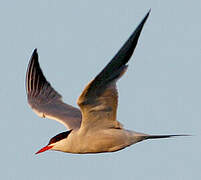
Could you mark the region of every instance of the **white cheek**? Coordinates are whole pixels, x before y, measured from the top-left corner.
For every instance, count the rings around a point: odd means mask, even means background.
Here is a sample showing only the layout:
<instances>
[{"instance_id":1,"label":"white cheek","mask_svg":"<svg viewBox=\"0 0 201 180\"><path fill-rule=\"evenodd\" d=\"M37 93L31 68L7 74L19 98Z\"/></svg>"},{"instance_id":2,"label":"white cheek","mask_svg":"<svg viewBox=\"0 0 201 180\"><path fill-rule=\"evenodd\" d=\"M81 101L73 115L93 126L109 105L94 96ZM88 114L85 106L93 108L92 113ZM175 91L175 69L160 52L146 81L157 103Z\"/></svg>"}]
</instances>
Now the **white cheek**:
<instances>
[{"instance_id":1,"label":"white cheek","mask_svg":"<svg viewBox=\"0 0 201 180\"><path fill-rule=\"evenodd\" d=\"M52 143L53 147L52 150L62 151L66 151L65 150L67 147L67 139L63 139L65 140L62 140L53 144Z\"/></svg>"}]
</instances>

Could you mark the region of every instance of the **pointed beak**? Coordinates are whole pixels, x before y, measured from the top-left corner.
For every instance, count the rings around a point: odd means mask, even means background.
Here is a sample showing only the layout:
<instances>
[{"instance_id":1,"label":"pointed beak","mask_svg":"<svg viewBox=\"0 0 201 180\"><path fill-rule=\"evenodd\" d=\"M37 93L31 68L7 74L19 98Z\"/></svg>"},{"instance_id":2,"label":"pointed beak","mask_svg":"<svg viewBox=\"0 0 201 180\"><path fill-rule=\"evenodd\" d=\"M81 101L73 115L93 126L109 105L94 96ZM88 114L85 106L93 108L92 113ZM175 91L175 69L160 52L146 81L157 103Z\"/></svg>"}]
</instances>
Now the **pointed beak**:
<instances>
[{"instance_id":1,"label":"pointed beak","mask_svg":"<svg viewBox=\"0 0 201 180\"><path fill-rule=\"evenodd\" d=\"M53 146L48 145L44 147L34 154L38 154L48 150L52 148Z\"/></svg>"}]
</instances>

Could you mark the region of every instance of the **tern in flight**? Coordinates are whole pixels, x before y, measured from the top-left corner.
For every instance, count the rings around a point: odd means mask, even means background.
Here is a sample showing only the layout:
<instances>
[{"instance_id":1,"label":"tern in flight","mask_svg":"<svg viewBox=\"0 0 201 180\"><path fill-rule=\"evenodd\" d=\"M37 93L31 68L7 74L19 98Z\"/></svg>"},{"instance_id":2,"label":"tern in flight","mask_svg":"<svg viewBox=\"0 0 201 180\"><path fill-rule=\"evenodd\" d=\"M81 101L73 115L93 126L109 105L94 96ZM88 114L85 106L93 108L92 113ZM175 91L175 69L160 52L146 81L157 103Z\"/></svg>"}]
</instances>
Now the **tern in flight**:
<instances>
[{"instance_id":1,"label":"tern in flight","mask_svg":"<svg viewBox=\"0 0 201 180\"><path fill-rule=\"evenodd\" d=\"M150 11L149 11L133 33L114 57L106 66L85 88L79 97L77 103L80 109L74 107L63 102L62 97L51 85L46 79L39 65L37 49L34 50L29 63L26 76L26 87L28 102L30 106L40 117L53 119L63 124L68 130L57 135L50 139L48 145L39 150L36 154L49 150L61 151L63 152L84 154L85 153L93 153L112 152L117 151L136 143L148 139L167 138L175 136L183 136L181 135L150 135L129 130L123 128L122 124L118 122L116 117L118 102L118 94L116 86L117 81L126 71L128 67L127 63L131 57L137 44L142 29L149 15Z\"/></svg>"}]
</instances>

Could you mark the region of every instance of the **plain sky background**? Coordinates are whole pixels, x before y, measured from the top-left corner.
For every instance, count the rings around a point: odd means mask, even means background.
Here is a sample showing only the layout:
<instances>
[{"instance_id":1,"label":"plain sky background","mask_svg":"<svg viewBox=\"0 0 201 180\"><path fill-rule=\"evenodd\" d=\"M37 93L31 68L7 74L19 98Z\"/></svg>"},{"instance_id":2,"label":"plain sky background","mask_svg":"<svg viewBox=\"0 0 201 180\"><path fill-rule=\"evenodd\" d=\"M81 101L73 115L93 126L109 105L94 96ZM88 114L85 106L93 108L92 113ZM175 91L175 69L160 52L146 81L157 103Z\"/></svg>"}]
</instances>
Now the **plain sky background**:
<instances>
[{"instance_id":1,"label":"plain sky background","mask_svg":"<svg viewBox=\"0 0 201 180\"><path fill-rule=\"evenodd\" d=\"M0 89L1 124L0 129L1 144L0 159L1 179L7 180L42 180L46 179L93 180L113 179L118 180L126 179L131 180L178 180L201 179L201 0L171 0L166 1L156 0L103 0L99 1L93 0L36 0L32 1L24 0L2 0L0 4L0 58L1 62L0 79L1 84ZM45 75L55 89L63 95L64 101L76 106L76 101L85 86L111 59L130 35L150 8L153 9L142 31L136 50L129 63L129 69L122 79L118 82L119 96L118 120L124 124L126 128L152 134L175 134L184 133L191 134L195 136L170 139L144 141L118 152L112 153L81 155L76 155L58 152L48 152L37 155L33 154L47 143L51 137L65 130L64 126L52 120L42 119L35 115L27 104L25 89L25 75L28 62L34 48L38 48L41 66Z\"/></svg>"}]
</instances>

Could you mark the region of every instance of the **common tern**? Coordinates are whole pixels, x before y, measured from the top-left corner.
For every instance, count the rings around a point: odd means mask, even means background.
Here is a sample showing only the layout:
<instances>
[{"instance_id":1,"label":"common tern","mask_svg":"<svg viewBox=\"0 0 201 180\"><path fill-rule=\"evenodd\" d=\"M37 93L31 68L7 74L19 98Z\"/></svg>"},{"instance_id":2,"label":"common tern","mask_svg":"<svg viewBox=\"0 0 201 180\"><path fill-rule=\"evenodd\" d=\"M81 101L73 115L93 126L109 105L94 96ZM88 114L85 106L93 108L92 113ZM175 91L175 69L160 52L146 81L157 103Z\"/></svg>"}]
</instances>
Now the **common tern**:
<instances>
[{"instance_id":1,"label":"common tern","mask_svg":"<svg viewBox=\"0 0 201 180\"><path fill-rule=\"evenodd\" d=\"M28 103L35 113L42 117L56 120L64 125L68 130L57 135L50 139L48 145L39 150L36 154L49 150L60 151L70 153L77 153L81 154L88 153L95 153L112 152L117 151L136 143L145 140L150 139L167 138L177 136L183 136L181 135L151 135L124 129L121 123L117 121L116 115L118 103L118 94L116 86L117 81L126 71L128 67L127 63L131 57L137 44L142 29L149 15L150 11L149 11L135 30L119 51L100 73L87 85L79 97L77 103L80 109L74 107L63 102L62 97L51 85L46 79L39 65L37 49L35 49L30 59L26 75L26 88Z\"/></svg>"}]
</instances>

